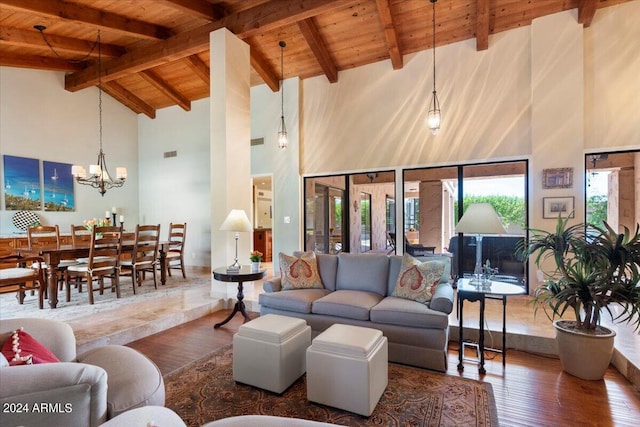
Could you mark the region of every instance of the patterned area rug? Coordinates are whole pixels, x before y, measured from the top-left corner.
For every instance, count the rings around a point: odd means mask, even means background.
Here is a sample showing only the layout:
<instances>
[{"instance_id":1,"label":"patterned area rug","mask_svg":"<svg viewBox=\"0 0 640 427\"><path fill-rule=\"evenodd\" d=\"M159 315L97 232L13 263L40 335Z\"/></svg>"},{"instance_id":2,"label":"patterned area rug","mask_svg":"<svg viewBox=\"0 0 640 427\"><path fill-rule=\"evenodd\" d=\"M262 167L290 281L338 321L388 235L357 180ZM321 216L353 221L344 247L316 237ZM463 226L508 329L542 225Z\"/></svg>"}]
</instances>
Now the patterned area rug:
<instances>
[{"instance_id":1,"label":"patterned area rug","mask_svg":"<svg viewBox=\"0 0 640 427\"><path fill-rule=\"evenodd\" d=\"M498 426L496 406L491 385L487 383L461 378L403 365L389 364L389 381L388 386L372 415L365 417L307 401L305 375L297 381L281 395L234 382L232 375L232 346L229 345L207 356L165 376L166 396L166 406L176 411L189 426L198 426L210 421L231 416L253 414L293 417L352 426Z\"/></svg>"}]
</instances>

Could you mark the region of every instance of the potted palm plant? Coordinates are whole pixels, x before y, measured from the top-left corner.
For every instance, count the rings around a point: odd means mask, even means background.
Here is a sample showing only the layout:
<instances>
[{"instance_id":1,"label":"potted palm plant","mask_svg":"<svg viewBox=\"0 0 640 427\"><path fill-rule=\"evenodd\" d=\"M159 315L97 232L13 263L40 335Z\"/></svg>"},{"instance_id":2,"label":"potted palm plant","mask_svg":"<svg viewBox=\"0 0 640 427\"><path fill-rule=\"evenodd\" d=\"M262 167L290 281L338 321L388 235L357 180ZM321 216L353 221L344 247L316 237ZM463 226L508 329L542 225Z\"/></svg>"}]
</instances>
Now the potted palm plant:
<instances>
[{"instance_id":1,"label":"potted palm plant","mask_svg":"<svg viewBox=\"0 0 640 427\"><path fill-rule=\"evenodd\" d=\"M568 220L559 217L555 231L533 230L528 243L523 243L520 248L526 259L534 258L536 266L545 274L545 282L533 292L533 302L536 311L541 308L554 323L559 355L564 370L572 375L586 379L602 379L612 357L615 332L601 325L601 316L607 312L615 322L626 322L634 326L636 331L640 329L640 237L638 224L633 235L626 226L623 233L616 232L606 222L601 226L584 223L569 225ZM572 314L572 321L561 317ZM544 268L552 262L551 270Z\"/></svg>"}]
</instances>

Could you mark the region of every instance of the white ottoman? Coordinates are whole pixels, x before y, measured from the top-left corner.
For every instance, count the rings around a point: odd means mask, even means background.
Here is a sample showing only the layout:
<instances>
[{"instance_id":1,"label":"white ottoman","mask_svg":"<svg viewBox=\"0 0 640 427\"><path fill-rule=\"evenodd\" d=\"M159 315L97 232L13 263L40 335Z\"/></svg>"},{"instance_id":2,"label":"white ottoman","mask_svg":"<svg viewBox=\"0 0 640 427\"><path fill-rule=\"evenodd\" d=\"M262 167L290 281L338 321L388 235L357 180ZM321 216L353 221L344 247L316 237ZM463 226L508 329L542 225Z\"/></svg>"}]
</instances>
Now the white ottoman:
<instances>
[{"instance_id":1,"label":"white ottoman","mask_svg":"<svg viewBox=\"0 0 640 427\"><path fill-rule=\"evenodd\" d=\"M305 373L305 353L311 342L311 328L307 325L306 320L273 314L266 314L242 325L234 336L233 341L233 377L235 381L250 385L277 393L281 393Z\"/></svg>"},{"instance_id":2,"label":"white ottoman","mask_svg":"<svg viewBox=\"0 0 640 427\"><path fill-rule=\"evenodd\" d=\"M307 399L311 401L363 415L370 416L388 384L388 349L387 338L383 336L381 331L375 329L339 324L334 324L314 339L306 354L307 372Z\"/></svg>"}]
</instances>

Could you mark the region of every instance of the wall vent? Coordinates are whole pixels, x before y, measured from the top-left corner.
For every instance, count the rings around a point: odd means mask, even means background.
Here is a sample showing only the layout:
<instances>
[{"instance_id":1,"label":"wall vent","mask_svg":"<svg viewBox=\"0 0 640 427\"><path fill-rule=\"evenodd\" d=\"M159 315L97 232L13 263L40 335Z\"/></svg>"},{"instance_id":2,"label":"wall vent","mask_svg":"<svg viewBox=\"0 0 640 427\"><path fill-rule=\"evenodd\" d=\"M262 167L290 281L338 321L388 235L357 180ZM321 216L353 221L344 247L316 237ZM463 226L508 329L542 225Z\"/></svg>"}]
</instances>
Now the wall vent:
<instances>
[{"instance_id":1,"label":"wall vent","mask_svg":"<svg viewBox=\"0 0 640 427\"><path fill-rule=\"evenodd\" d=\"M253 146L260 145L264 145L264 138L258 138L254 139L251 139L251 141L250 145Z\"/></svg>"},{"instance_id":2,"label":"wall vent","mask_svg":"<svg viewBox=\"0 0 640 427\"><path fill-rule=\"evenodd\" d=\"M164 152L164 158L178 157L177 156L177 152L175 149L174 151L170 151Z\"/></svg>"}]
</instances>

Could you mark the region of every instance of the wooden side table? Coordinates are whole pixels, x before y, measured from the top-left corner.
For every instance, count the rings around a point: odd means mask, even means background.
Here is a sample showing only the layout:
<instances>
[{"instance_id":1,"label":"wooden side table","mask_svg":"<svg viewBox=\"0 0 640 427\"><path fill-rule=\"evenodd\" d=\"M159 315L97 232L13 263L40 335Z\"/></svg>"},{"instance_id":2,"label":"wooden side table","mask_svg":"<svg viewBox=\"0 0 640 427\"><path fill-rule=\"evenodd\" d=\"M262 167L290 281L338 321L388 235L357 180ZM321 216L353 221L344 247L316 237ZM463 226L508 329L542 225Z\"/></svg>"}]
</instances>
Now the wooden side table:
<instances>
[{"instance_id":1,"label":"wooden side table","mask_svg":"<svg viewBox=\"0 0 640 427\"><path fill-rule=\"evenodd\" d=\"M213 270L214 279L223 282L237 282L238 286L237 301L234 306L233 310L227 318L221 322L214 325L215 329L227 323L234 317L236 313L240 312L246 321L250 320L243 301L244 297L243 292L243 282L259 280L265 277L266 273L266 269L260 269L256 272L251 270L251 266L242 266L240 270L236 272L227 272L227 267L218 267Z\"/></svg>"},{"instance_id":2,"label":"wooden side table","mask_svg":"<svg viewBox=\"0 0 640 427\"><path fill-rule=\"evenodd\" d=\"M464 278L458 280L457 284L459 316L459 362L457 367L459 371L464 370L463 361L464 340L463 339L463 304L465 300L472 302L480 301L479 320L479 340L478 344L479 362L479 374L486 374L484 366L484 321L485 299L501 299L503 307L502 338L502 360L503 368L506 364L506 302L508 296L524 294L525 290L523 287L509 283L494 281L490 281L487 285L480 287L470 283L471 279Z\"/></svg>"}]
</instances>

